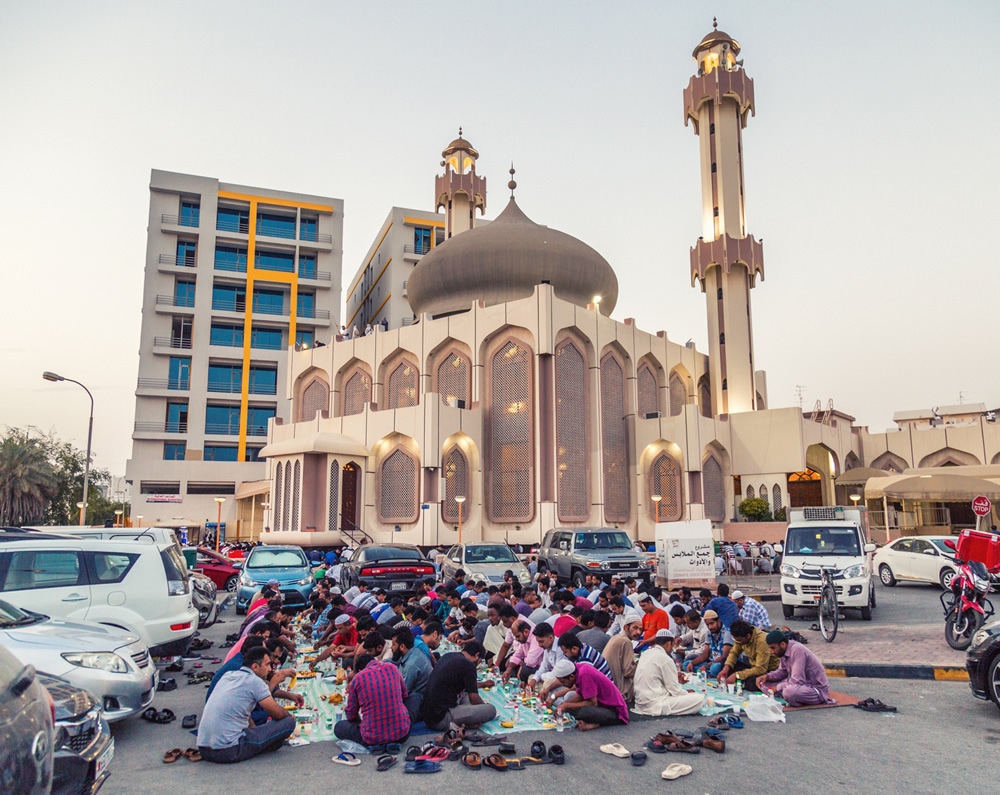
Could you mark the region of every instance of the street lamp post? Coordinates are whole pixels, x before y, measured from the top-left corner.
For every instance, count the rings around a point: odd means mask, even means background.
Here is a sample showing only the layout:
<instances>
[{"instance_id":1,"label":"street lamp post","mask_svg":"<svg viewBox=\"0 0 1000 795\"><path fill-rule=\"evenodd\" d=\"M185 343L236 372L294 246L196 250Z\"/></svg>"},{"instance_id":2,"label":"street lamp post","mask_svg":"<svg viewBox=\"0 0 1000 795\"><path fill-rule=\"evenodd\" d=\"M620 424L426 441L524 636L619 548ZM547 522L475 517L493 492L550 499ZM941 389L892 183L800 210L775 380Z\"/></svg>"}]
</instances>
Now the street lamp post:
<instances>
[{"instance_id":1,"label":"street lamp post","mask_svg":"<svg viewBox=\"0 0 1000 795\"><path fill-rule=\"evenodd\" d=\"M466 500L466 496L456 496L455 500L458 505L458 517L459 521L458 526L458 544L462 544L462 521L463 505Z\"/></svg>"},{"instance_id":2,"label":"street lamp post","mask_svg":"<svg viewBox=\"0 0 1000 795\"><path fill-rule=\"evenodd\" d=\"M264 530L266 533L269 529L268 524L268 515L270 504L267 500L261 504L264 511Z\"/></svg>"},{"instance_id":3,"label":"street lamp post","mask_svg":"<svg viewBox=\"0 0 1000 795\"><path fill-rule=\"evenodd\" d=\"M120 509L116 509L114 513L116 517L115 523L115 527L121 526L121 518L124 511Z\"/></svg>"},{"instance_id":4,"label":"street lamp post","mask_svg":"<svg viewBox=\"0 0 1000 795\"><path fill-rule=\"evenodd\" d=\"M143 518L143 515L138 515L134 518L136 518L138 524L136 526L141 529L141 522Z\"/></svg>"},{"instance_id":5,"label":"street lamp post","mask_svg":"<svg viewBox=\"0 0 1000 795\"><path fill-rule=\"evenodd\" d=\"M85 391L90 399L90 410L84 478L82 503L80 510L79 525L83 526L85 522L86 507L88 499L89 475L91 451L94 405L93 396L87 387L78 381L67 378L50 371L44 371L42 377L46 380L54 382L67 381L81 386Z\"/></svg>"},{"instance_id":6,"label":"street lamp post","mask_svg":"<svg viewBox=\"0 0 1000 795\"><path fill-rule=\"evenodd\" d=\"M659 524L659 509L662 496L658 494L652 496L655 506L655 513L656 523Z\"/></svg>"},{"instance_id":7,"label":"street lamp post","mask_svg":"<svg viewBox=\"0 0 1000 795\"><path fill-rule=\"evenodd\" d=\"M217 503L218 509L216 533L216 539L215 550L217 554L219 550L221 528L221 509L222 505L225 501L225 497L216 497L214 498Z\"/></svg>"}]
</instances>

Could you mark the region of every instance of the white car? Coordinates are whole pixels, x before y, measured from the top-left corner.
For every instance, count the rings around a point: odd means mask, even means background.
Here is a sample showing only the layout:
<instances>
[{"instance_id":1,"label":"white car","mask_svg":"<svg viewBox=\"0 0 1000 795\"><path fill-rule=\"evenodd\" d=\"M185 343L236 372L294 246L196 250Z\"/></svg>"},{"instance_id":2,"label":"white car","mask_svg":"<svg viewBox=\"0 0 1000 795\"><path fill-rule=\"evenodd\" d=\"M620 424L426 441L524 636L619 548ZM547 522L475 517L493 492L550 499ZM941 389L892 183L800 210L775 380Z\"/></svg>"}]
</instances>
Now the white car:
<instances>
[{"instance_id":1,"label":"white car","mask_svg":"<svg viewBox=\"0 0 1000 795\"><path fill-rule=\"evenodd\" d=\"M940 585L944 589L949 590L954 577L958 574L959 568L955 561L954 552L943 543L948 536L910 536L898 539L879 549L874 556L874 565L880 579L885 586L893 586L898 582L922 582Z\"/></svg>"}]
</instances>

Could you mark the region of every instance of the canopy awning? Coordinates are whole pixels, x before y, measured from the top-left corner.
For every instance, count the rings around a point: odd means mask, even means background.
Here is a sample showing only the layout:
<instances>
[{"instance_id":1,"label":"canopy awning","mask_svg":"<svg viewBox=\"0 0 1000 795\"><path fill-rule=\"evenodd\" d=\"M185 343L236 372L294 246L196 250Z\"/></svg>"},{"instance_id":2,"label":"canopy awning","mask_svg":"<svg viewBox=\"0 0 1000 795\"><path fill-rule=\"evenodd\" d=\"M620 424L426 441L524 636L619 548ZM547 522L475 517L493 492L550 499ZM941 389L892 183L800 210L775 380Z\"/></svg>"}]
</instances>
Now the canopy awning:
<instances>
[{"instance_id":1,"label":"canopy awning","mask_svg":"<svg viewBox=\"0 0 1000 795\"><path fill-rule=\"evenodd\" d=\"M235 493L235 499L238 500L249 498L261 494L267 494L270 490L270 481L265 480L240 483Z\"/></svg>"},{"instance_id":2,"label":"canopy awning","mask_svg":"<svg viewBox=\"0 0 1000 795\"><path fill-rule=\"evenodd\" d=\"M864 486L869 479L887 477L893 474L887 471L867 467L859 467L846 471L834 480L836 485L847 486Z\"/></svg>"},{"instance_id":3,"label":"canopy awning","mask_svg":"<svg viewBox=\"0 0 1000 795\"><path fill-rule=\"evenodd\" d=\"M874 488L866 490L866 498L881 496L892 499L897 499L950 502L971 502L976 496L984 496L992 500L1000 499L1000 483L976 477L946 474L907 476L883 486L878 483L872 484Z\"/></svg>"},{"instance_id":4,"label":"canopy awning","mask_svg":"<svg viewBox=\"0 0 1000 795\"><path fill-rule=\"evenodd\" d=\"M322 453L347 455L357 457L367 457L369 453L367 447L356 440L338 433L330 432L321 432L310 434L305 434L286 440L274 442L262 448L259 453L259 457L266 458L307 453Z\"/></svg>"}]
</instances>

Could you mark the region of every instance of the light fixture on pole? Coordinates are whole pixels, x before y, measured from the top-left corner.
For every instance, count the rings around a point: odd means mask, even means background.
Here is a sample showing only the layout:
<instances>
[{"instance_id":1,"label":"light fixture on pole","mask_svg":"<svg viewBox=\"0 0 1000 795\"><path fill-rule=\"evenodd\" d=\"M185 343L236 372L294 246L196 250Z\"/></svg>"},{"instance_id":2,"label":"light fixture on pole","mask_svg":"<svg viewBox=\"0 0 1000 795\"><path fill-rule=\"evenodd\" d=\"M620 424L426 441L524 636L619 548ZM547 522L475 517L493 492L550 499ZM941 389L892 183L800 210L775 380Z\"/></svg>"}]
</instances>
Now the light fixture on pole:
<instances>
[{"instance_id":1,"label":"light fixture on pole","mask_svg":"<svg viewBox=\"0 0 1000 795\"><path fill-rule=\"evenodd\" d=\"M137 521L137 525L136 526L141 528L141 522L143 518L143 515L138 515L135 517Z\"/></svg>"},{"instance_id":2,"label":"light fixture on pole","mask_svg":"<svg viewBox=\"0 0 1000 795\"><path fill-rule=\"evenodd\" d=\"M214 498L217 503L218 508L215 550L218 554L219 549L221 530L221 510L222 504L226 501L224 497L216 497Z\"/></svg>"},{"instance_id":3,"label":"light fixture on pole","mask_svg":"<svg viewBox=\"0 0 1000 795\"><path fill-rule=\"evenodd\" d=\"M654 501L655 507L655 511L656 523L659 524L659 513L660 503L662 499L662 495L657 494L653 495L651 499Z\"/></svg>"},{"instance_id":4,"label":"light fixture on pole","mask_svg":"<svg viewBox=\"0 0 1000 795\"><path fill-rule=\"evenodd\" d=\"M65 381L76 384L84 389L90 399L90 410L86 457L85 462L82 504L78 505L80 511L79 526L85 525L86 504L88 498L89 478L94 406L93 397L88 388L80 382L62 376L50 371L45 371L42 375L43 379L54 382Z\"/></svg>"},{"instance_id":5,"label":"light fixture on pole","mask_svg":"<svg viewBox=\"0 0 1000 795\"><path fill-rule=\"evenodd\" d=\"M458 505L458 516L459 520L458 527L458 543L462 544L462 521L463 505L466 500L466 496L456 496L455 500Z\"/></svg>"},{"instance_id":6,"label":"light fixture on pole","mask_svg":"<svg viewBox=\"0 0 1000 795\"><path fill-rule=\"evenodd\" d=\"M265 532L269 530L268 521L268 513L270 506L270 502L266 501L262 503L262 507L264 510L264 530Z\"/></svg>"},{"instance_id":7,"label":"light fixture on pole","mask_svg":"<svg viewBox=\"0 0 1000 795\"><path fill-rule=\"evenodd\" d=\"M115 527L120 527L121 517L124 510L118 509L114 511L116 518L115 523Z\"/></svg>"},{"instance_id":8,"label":"light fixture on pole","mask_svg":"<svg viewBox=\"0 0 1000 795\"><path fill-rule=\"evenodd\" d=\"M592 299L592 303L595 309L595 310L599 311L600 307L600 304L602 300L602 295L595 295Z\"/></svg>"},{"instance_id":9,"label":"light fixture on pole","mask_svg":"<svg viewBox=\"0 0 1000 795\"><path fill-rule=\"evenodd\" d=\"M861 495L860 495L856 493L850 495L850 498L854 504L855 508L856 507L858 502L861 498Z\"/></svg>"}]
</instances>

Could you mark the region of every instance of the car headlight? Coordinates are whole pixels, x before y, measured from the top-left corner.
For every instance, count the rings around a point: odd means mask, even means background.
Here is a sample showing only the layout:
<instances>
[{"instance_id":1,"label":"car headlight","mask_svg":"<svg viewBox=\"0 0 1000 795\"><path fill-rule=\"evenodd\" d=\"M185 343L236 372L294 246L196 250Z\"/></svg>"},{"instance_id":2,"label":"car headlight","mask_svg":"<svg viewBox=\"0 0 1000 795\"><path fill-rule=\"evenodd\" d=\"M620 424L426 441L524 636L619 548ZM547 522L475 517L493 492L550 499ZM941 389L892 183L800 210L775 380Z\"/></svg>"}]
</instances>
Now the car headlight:
<instances>
[{"instance_id":1,"label":"car headlight","mask_svg":"<svg viewBox=\"0 0 1000 795\"><path fill-rule=\"evenodd\" d=\"M782 564L780 568L780 574L783 576L793 578L801 578L801 571L792 565L786 564Z\"/></svg>"},{"instance_id":2,"label":"car headlight","mask_svg":"<svg viewBox=\"0 0 1000 795\"><path fill-rule=\"evenodd\" d=\"M518 579L522 582L530 582L531 576L529 572L525 570L523 570L518 573Z\"/></svg>"},{"instance_id":3,"label":"car headlight","mask_svg":"<svg viewBox=\"0 0 1000 795\"><path fill-rule=\"evenodd\" d=\"M990 631L983 629L981 629L974 634L970 648L976 648L987 640L990 635Z\"/></svg>"},{"instance_id":4,"label":"car headlight","mask_svg":"<svg viewBox=\"0 0 1000 795\"><path fill-rule=\"evenodd\" d=\"M117 654L104 652L96 653L65 653L61 655L67 662L80 667L101 670L116 673L128 673L128 666L124 659Z\"/></svg>"},{"instance_id":5,"label":"car headlight","mask_svg":"<svg viewBox=\"0 0 1000 795\"><path fill-rule=\"evenodd\" d=\"M489 578L485 574L481 572L472 572L467 575L467 579L481 580L485 582L489 582Z\"/></svg>"},{"instance_id":6,"label":"car headlight","mask_svg":"<svg viewBox=\"0 0 1000 795\"><path fill-rule=\"evenodd\" d=\"M306 585L313 581L314 578L311 576L307 576L297 581L297 585Z\"/></svg>"},{"instance_id":7,"label":"car headlight","mask_svg":"<svg viewBox=\"0 0 1000 795\"><path fill-rule=\"evenodd\" d=\"M607 561L603 561L605 562L601 562L600 567L603 570L608 570L610 566L609 562Z\"/></svg>"},{"instance_id":8,"label":"car headlight","mask_svg":"<svg viewBox=\"0 0 1000 795\"><path fill-rule=\"evenodd\" d=\"M849 567L843 571L843 577L847 579L854 579L862 576L864 572L864 566L859 564Z\"/></svg>"},{"instance_id":9,"label":"car headlight","mask_svg":"<svg viewBox=\"0 0 1000 795\"><path fill-rule=\"evenodd\" d=\"M241 584L248 587L257 587L258 583L255 581L245 576L241 579Z\"/></svg>"}]
</instances>

